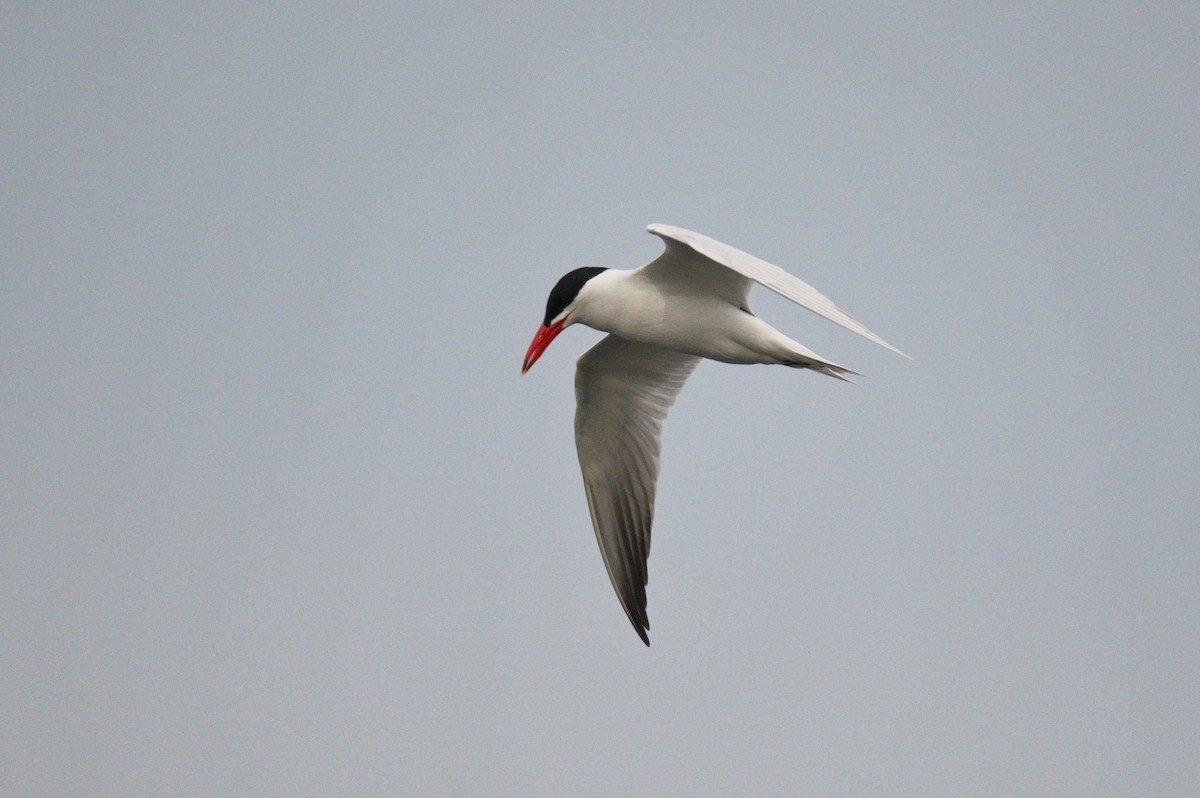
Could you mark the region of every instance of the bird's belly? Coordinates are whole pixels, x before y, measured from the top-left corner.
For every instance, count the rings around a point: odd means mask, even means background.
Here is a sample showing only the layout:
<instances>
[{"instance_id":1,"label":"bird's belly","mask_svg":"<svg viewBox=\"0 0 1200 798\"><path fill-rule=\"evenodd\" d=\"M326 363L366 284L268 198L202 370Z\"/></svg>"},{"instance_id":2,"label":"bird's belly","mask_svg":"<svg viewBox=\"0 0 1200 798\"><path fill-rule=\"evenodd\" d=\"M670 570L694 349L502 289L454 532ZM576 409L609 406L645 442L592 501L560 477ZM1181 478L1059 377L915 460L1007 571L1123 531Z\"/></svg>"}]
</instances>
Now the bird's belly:
<instances>
[{"instance_id":1,"label":"bird's belly","mask_svg":"<svg viewBox=\"0 0 1200 798\"><path fill-rule=\"evenodd\" d=\"M779 363L777 338L783 338L779 333L752 314L722 302L696 300L698 301L669 303L656 324L648 324L629 330L626 336L674 350L718 361L738 364Z\"/></svg>"},{"instance_id":2,"label":"bird's belly","mask_svg":"<svg viewBox=\"0 0 1200 798\"><path fill-rule=\"evenodd\" d=\"M638 280L626 280L590 306L585 324L625 338L723 362L743 364L783 362L781 356L787 349L788 339L751 313L713 296L670 290Z\"/></svg>"}]
</instances>

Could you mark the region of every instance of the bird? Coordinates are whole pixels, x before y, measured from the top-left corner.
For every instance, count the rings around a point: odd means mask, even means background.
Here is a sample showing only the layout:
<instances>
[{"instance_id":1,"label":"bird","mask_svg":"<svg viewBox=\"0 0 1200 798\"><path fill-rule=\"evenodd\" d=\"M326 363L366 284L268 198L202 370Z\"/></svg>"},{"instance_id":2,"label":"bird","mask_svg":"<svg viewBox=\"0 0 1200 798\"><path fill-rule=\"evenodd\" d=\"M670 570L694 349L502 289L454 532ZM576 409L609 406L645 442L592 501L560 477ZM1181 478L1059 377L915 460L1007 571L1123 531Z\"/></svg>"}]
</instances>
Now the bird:
<instances>
[{"instance_id":1,"label":"bird","mask_svg":"<svg viewBox=\"0 0 1200 798\"><path fill-rule=\"evenodd\" d=\"M665 243L663 254L639 269L625 270L591 266L574 269L560 278L549 294L543 319L524 356L521 374L526 374L550 344L565 328L579 323L608 334L577 359L575 437L589 513L608 576L627 617L644 644L649 646L647 604L648 560L661 448L661 425L684 384L701 358L734 364L774 364L810 370L842 380L857 373L820 356L770 326L751 311L747 301L751 284L758 284L902 356L909 356L856 321L813 287L775 265L702 234L666 224L651 224L646 229Z\"/></svg>"}]
</instances>

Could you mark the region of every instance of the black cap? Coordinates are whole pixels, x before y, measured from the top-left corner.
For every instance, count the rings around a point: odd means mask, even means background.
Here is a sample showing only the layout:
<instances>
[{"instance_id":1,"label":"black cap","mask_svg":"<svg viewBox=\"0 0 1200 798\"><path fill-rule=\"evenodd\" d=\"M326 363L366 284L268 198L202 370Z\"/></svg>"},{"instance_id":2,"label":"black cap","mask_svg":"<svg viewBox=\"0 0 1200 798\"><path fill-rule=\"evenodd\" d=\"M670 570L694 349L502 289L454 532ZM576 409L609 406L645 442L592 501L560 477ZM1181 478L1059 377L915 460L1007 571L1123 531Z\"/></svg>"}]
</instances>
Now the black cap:
<instances>
[{"instance_id":1,"label":"black cap","mask_svg":"<svg viewBox=\"0 0 1200 798\"><path fill-rule=\"evenodd\" d=\"M573 302L585 283L607 269L603 267L582 267L567 273L560 279L550 293L547 303L544 326L548 326L563 310Z\"/></svg>"}]
</instances>

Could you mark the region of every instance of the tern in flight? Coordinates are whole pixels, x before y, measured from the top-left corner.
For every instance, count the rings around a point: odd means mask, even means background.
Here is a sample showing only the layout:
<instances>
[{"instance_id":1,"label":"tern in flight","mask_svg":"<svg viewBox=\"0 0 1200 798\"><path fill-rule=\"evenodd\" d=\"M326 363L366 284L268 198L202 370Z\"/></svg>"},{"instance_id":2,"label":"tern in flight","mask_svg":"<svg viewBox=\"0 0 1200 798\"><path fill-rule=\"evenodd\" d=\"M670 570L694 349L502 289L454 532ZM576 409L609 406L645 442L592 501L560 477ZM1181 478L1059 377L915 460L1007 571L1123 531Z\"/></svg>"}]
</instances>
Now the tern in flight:
<instances>
[{"instance_id":1,"label":"tern in flight","mask_svg":"<svg viewBox=\"0 0 1200 798\"><path fill-rule=\"evenodd\" d=\"M577 360L575 434L589 511L607 572L626 614L643 642L649 645L645 587L660 451L661 424L682 386L701 358L736 364L775 364L811 370L841 379L855 372L825 359L771 327L752 312L746 301L752 281L898 354L905 354L866 328L809 285L776 266L706 236L676 227L655 223L646 229L664 240L666 249L657 259L634 271L585 266L565 274L550 292L543 321L525 355L521 374L527 373L558 333L577 322L609 334Z\"/></svg>"}]
</instances>

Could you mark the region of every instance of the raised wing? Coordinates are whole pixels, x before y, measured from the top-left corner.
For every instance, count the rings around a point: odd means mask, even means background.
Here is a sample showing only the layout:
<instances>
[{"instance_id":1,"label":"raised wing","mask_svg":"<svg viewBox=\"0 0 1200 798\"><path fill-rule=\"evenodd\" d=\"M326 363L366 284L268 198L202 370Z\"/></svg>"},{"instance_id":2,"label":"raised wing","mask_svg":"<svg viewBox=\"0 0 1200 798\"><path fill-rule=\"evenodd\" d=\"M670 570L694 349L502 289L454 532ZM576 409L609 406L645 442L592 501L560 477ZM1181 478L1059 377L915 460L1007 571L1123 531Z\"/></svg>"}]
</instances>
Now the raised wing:
<instances>
[{"instance_id":1,"label":"raised wing","mask_svg":"<svg viewBox=\"0 0 1200 798\"><path fill-rule=\"evenodd\" d=\"M659 458L662 420L700 358L609 334L578 359L576 377L577 406L575 424L577 449L593 526L610 580L622 605L643 642L649 645L645 590Z\"/></svg>"},{"instance_id":2,"label":"raised wing","mask_svg":"<svg viewBox=\"0 0 1200 798\"><path fill-rule=\"evenodd\" d=\"M668 249L662 257L648 265L646 269L668 269L678 266L707 270L706 278L715 287L722 289L725 296L736 304L744 304L749 284L746 280L752 280L811 311L903 356L907 355L887 342L850 316L812 286L776 266L735 248L700 234L670 225L652 224L646 230L664 239ZM720 273L712 271L713 265L737 274L745 280L723 278Z\"/></svg>"}]
</instances>

